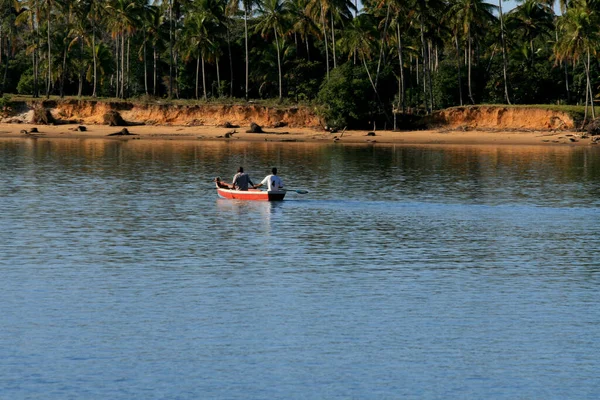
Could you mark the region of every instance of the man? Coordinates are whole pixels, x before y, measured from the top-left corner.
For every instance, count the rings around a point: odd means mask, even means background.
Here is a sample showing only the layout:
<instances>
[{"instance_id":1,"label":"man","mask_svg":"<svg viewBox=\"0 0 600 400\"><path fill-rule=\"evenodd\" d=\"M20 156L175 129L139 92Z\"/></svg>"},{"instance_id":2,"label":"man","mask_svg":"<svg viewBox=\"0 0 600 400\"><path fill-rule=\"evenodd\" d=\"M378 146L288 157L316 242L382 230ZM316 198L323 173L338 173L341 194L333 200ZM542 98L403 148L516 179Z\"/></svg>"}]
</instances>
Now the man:
<instances>
[{"instance_id":1,"label":"man","mask_svg":"<svg viewBox=\"0 0 600 400\"><path fill-rule=\"evenodd\" d=\"M231 186L237 190L243 191L247 191L249 186L250 185L254 186L248 174L244 173L243 167L239 167L237 173L234 175L232 184Z\"/></svg>"},{"instance_id":2,"label":"man","mask_svg":"<svg viewBox=\"0 0 600 400\"><path fill-rule=\"evenodd\" d=\"M272 168L272 174L265 177L260 184L254 185L254 189L260 187L266 184L268 191L279 191L284 190L283 187L284 187L283 182L277 175L277 168Z\"/></svg>"}]
</instances>

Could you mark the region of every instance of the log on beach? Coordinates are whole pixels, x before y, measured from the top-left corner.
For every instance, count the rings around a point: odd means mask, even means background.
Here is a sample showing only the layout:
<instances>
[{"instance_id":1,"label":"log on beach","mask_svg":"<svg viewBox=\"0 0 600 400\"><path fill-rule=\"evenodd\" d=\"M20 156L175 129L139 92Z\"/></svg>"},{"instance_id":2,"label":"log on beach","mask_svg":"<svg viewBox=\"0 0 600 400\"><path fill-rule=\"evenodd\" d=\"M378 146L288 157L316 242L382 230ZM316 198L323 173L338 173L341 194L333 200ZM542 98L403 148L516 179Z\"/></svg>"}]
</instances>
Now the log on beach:
<instances>
[{"instance_id":1,"label":"log on beach","mask_svg":"<svg viewBox=\"0 0 600 400\"><path fill-rule=\"evenodd\" d=\"M127 128L123 128L121 131L107 135L108 136L139 136L136 134L130 133Z\"/></svg>"}]
</instances>

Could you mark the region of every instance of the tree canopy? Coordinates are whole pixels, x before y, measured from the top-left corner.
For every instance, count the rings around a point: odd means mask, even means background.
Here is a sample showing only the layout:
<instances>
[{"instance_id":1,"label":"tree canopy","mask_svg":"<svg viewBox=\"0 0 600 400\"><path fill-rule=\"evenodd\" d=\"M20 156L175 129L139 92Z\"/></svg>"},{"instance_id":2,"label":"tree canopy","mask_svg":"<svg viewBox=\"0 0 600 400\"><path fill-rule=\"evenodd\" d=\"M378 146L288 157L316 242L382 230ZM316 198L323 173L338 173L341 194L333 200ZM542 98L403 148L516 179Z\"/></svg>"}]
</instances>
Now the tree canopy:
<instances>
[{"instance_id":1,"label":"tree canopy","mask_svg":"<svg viewBox=\"0 0 600 400\"><path fill-rule=\"evenodd\" d=\"M0 0L0 92L44 96L80 96L128 98L171 98L210 101L218 99L273 99L279 102L314 102L330 120L329 125L366 124L378 121L392 124L395 114L423 114L441 108L469 103L556 104L584 104L592 107L599 90L600 2L595 0L575 0L560 3L563 13L555 15L552 1L524 0L507 13L503 13L501 0L494 4L481 0L364 0L361 10L350 0L105 0Z\"/></svg>"}]
</instances>

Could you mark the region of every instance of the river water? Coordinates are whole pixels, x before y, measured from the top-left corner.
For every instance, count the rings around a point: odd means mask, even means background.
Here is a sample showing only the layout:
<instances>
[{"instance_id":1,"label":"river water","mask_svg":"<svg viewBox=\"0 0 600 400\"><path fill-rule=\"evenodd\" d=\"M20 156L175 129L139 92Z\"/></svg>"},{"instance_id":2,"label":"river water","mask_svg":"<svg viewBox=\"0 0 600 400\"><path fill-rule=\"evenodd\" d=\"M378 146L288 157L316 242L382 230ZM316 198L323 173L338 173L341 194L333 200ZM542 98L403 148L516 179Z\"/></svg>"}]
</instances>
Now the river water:
<instances>
[{"instance_id":1,"label":"river water","mask_svg":"<svg viewBox=\"0 0 600 400\"><path fill-rule=\"evenodd\" d=\"M8 399L427 399L597 399L600 395L600 254L600 148L590 147L403 146L278 143L0 139L0 397ZM217 175L229 180L240 164L257 182L275 165L288 188L309 190L308 194L289 193L283 203L248 202L219 199L210 181Z\"/></svg>"}]
</instances>

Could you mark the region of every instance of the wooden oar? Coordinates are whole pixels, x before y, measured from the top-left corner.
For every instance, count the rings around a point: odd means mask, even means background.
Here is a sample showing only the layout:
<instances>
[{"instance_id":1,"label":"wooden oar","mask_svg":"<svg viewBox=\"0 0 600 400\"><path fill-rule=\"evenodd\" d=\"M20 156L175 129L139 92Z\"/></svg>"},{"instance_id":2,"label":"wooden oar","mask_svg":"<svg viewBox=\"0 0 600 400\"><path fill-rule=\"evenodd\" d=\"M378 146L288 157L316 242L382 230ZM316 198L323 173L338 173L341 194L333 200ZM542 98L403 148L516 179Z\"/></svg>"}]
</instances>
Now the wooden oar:
<instances>
[{"instance_id":1,"label":"wooden oar","mask_svg":"<svg viewBox=\"0 0 600 400\"><path fill-rule=\"evenodd\" d=\"M295 192L299 194L305 194L310 193L306 190L300 189L294 189L284 188L283 190L287 191L291 191Z\"/></svg>"}]
</instances>

